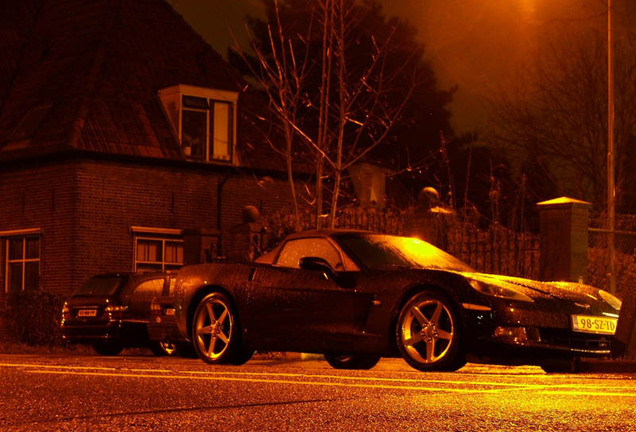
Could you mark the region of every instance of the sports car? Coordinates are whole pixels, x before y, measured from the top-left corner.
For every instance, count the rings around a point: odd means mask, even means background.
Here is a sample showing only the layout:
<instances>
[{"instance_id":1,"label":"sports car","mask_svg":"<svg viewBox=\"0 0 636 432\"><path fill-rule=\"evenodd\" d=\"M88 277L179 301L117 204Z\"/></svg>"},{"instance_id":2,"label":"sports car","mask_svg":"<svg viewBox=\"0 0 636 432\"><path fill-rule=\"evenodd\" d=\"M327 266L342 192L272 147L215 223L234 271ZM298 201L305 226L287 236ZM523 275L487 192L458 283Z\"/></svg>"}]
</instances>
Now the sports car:
<instances>
[{"instance_id":1,"label":"sports car","mask_svg":"<svg viewBox=\"0 0 636 432\"><path fill-rule=\"evenodd\" d=\"M370 369L383 357L402 357L413 368L423 371L460 369L467 361L506 364L536 364L551 372L577 357L604 357L609 355L612 337L615 332L621 301L608 292L580 283L542 282L507 276L478 273L456 258L420 239L349 230L313 230L291 235L272 251L250 263L216 263L187 266L180 270L175 291L175 315L179 330L185 338L192 341L199 357L210 364L241 364L249 360L254 350L322 353L332 367L344 369Z\"/></svg>"}]
</instances>

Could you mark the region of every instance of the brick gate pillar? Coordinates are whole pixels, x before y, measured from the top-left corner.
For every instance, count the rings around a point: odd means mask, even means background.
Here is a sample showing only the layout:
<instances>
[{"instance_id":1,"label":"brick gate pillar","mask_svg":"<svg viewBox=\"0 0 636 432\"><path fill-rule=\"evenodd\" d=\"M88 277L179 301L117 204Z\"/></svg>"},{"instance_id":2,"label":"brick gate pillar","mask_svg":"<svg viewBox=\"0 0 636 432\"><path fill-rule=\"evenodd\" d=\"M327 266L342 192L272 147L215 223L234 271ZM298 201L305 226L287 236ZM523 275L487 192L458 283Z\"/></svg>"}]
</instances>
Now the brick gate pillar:
<instances>
[{"instance_id":1,"label":"brick gate pillar","mask_svg":"<svg viewBox=\"0 0 636 432\"><path fill-rule=\"evenodd\" d=\"M537 203L540 220L540 279L546 281L584 281L587 276L589 211L591 204L587 202L565 197Z\"/></svg>"}]
</instances>

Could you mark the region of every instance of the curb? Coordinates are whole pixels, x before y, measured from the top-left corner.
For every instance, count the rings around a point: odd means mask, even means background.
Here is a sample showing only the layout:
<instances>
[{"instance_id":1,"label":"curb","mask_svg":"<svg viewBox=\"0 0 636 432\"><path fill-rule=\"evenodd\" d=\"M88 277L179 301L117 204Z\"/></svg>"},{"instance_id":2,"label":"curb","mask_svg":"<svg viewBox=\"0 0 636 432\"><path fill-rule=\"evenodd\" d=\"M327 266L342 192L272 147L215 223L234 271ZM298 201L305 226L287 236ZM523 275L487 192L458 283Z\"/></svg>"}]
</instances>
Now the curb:
<instances>
[{"instance_id":1,"label":"curb","mask_svg":"<svg viewBox=\"0 0 636 432\"><path fill-rule=\"evenodd\" d=\"M636 360L609 360L587 359L577 359L573 365L574 373L584 373L588 372L593 373L636 373Z\"/></svg>"}]
</instances>

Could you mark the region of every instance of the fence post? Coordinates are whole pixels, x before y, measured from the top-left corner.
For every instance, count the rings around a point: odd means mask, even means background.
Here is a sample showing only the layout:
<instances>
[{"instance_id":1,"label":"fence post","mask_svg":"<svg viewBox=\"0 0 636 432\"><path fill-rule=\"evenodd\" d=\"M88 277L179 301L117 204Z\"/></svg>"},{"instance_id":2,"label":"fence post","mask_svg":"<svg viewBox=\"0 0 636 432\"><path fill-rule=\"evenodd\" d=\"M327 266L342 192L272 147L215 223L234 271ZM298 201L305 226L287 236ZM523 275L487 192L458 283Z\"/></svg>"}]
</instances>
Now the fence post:
<instances>
[{"instance_id":1,"label":"fence post","mask_svg":"<svg viewBox=\"0 0 636 432\"><path fill-rule=\"evenodd\" d=\"M444 250L448 250L448 239L447 235L449 218L454 217L454 212L442 206L439 200L439 194L434 188L426 187L419 193L417 206L407 213L404 230L406 235L418 237Z\"/></svg>"},{"instance_id":2,"label":"fence post","mask_svg":"<svg viewBox=\"0 0 636 432\"><path fill-rule=\"evenodd\" d=\"M186 229L183 233L184 245L183 243L184 261L184 265L199 264L209 262L219 258L222 252L219 247L221 235L220 231L213 229L198 228L200 229Z\"/></svg>"},{"instance_id":3,"label":"fence post","mask_svg":"<svg viewBox=\"0 0 636 432\"><path fill-rule=\"evenodd\" d=\"M540 222L540 280L582 281L586 278L588 258L587 259L589 215L590 203L566 197L555 199L538 203Z\"/></svg>"},{"instance_id":4,"label":"fence post","mask_svg":"<svg viewBox=\"0 0 636 432\"><path fill-rule=\"evenodd\" d=\"M225 254L229 261L238 262L249 262L261 254L263 223L262 225L260 213L257 208L253 206L245 206L242 212L242 217L243 223L233 226L227 231L223 233L224 240L223 242Z\"/></svg>"}]
</instances>

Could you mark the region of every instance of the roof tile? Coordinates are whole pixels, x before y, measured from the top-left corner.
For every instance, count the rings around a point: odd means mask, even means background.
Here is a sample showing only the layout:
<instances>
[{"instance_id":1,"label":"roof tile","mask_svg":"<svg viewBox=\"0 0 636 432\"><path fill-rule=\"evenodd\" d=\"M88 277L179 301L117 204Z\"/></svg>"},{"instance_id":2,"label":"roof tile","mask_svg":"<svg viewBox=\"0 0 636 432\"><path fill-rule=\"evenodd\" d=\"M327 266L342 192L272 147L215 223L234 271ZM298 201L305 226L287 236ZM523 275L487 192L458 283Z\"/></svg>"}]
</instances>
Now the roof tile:
<instances>
[{"instance_id":1,"label":"roof tile","mask_svg":"<svg viewBox=\"0 0 636 432\"><path fill-rule=\"evenodd\" d=\"M220 55L215 51L163 0L138 0L132 1L110 0L4 0L0 9L0 160L53 153L71 148L87 151L166 158L183 158L180 149L161 108L157 94L159 90L179 83L240 92L243 85ZM281 170L281 160L249 127L249 122L239 120L239 157L249 167ZM34 107L50 105L50 109L34 132L29 136L27 148L7 151L7 138ZM239 111L244 100L249 103L249 99L240 98Z\"/></svg>"}]
</instances>

